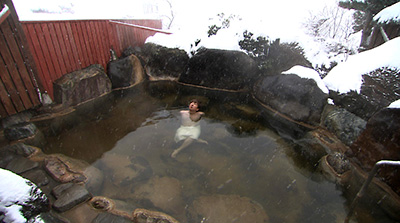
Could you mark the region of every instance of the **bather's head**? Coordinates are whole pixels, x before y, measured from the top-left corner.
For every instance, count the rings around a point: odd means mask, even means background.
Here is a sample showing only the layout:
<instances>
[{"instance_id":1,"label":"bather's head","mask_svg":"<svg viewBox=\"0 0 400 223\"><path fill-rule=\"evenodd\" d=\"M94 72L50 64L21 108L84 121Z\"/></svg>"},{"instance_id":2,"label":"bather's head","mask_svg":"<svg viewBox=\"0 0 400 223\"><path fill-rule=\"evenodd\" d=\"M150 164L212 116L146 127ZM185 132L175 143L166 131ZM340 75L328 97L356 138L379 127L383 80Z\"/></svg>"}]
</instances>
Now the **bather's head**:
<instances>
[{"instance_id":1,"label":"bather's head","mask_svg":"<svg viewBox=\"0 0 400 223\"><path fill-rule=\"evenodd\" d=\"M189 103L188 107L189 105L189 110L191 110L196 111L196 112L200 110L200 105L197 99L192 99L192 101L191 99Z\"/></svg>"}]
</instances>

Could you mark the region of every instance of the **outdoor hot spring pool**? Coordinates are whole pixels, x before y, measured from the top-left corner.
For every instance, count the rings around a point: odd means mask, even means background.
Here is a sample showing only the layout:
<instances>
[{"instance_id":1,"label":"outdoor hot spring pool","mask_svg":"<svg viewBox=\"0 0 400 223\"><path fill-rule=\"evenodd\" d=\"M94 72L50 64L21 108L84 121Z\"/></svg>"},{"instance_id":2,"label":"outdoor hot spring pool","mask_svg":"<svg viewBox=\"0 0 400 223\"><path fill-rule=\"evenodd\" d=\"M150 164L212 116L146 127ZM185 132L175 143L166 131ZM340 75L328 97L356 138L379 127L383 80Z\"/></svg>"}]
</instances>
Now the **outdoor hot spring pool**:
<instances>
[{"instance_id":1,"label":"outdoor hot spring pool","mask_svg":"<svg viewBox=\"0 0 400 223\"><path fill-rule=\"evenodd\" d=\"M314 163L310 163L297 151L298 145L288 135L280 136L258 112L249 99L225 93L186 88L169 83L164 86L138 86L131 89L116 91L97 100L78 107L69 124L64 126L61 131L48 129L53 135L47 137L47 145L43 149L46 154L60 153L78 159L86 161L104 174L104 182L97 188L92 188L91 193L95 196L105 196L125 205L126 209L133 211L136 207L160 211L169 214L181 222L209 222L204 213L210 213L214 218L218 215L225 219L231 214L226 210L246 210L236 216L247 214L248 222L254 222L260 219L270 219L264 222L343 222L351 200L347 200L342 191L336 184L325 179ZM194 143L184 150L174 159L169 156L182 142L176 143L174 139L175 131L180 125L180 110L186 109L186 102L195 97L203 101L205 116L200 120L201 131L200 138L206 140L208 144ZM369 209L358 215L359 222L378 222L383 219L381 214Z\"/></svg>"}]
</instances>

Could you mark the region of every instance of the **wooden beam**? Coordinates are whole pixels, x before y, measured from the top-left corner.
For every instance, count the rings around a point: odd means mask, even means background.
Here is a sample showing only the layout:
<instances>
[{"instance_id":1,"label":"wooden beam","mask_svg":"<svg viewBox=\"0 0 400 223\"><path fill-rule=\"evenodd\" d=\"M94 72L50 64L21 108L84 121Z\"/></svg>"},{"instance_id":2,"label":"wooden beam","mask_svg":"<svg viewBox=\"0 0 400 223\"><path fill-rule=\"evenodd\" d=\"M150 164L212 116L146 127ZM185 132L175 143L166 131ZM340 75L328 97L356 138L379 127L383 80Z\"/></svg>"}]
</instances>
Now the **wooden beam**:
<instances>
[{"instance_id":1,"label":"wooden beam","mask_svg":"<svg viewBox=\"0 0 400 223\"><path fill-rule=\"evenodd\" d=\"M389 40L389 38L386 33L382 26L379 27L379 28L382 36L385 42L388 42Z\"/></svg>"},{"instance_id":2,"label":"wooden beam","mask_svg":"<svg viewBox=\"0 0 400 223\"><path fill-rule=\"evenodd\" d=\"M112 23L120 25L128 26L137 28L147 30L156 32L160 33L169 34L167 35L172 34L172 32L164 31L166 30L152 28L144 26L132 24L121 22L109 20L110 23Z\"/></svg>"}]
</instances>

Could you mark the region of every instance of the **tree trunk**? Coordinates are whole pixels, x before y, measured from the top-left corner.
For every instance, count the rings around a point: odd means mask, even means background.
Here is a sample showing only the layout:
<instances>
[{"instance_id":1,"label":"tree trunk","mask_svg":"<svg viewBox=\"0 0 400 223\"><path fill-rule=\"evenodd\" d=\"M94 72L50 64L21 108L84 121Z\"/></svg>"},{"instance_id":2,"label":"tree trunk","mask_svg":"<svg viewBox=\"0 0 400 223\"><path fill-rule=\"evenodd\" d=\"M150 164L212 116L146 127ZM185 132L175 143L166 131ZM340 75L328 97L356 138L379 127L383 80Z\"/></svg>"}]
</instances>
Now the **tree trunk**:
<instances>
[{"instance_id":1,"label":"tree trunk","mask_svg":"<svg viewBox=\"0 0 400 223\"><path fill-rule=\"evenodd\" d=\"M362 37L361 40L360 47L359 51L363 51L369 48L370 43L369 38L371 33L372 27L372 13L369 11L367 11L365 15L365 20L363 29L362 33Z\"/></svg>"}]
</instances>

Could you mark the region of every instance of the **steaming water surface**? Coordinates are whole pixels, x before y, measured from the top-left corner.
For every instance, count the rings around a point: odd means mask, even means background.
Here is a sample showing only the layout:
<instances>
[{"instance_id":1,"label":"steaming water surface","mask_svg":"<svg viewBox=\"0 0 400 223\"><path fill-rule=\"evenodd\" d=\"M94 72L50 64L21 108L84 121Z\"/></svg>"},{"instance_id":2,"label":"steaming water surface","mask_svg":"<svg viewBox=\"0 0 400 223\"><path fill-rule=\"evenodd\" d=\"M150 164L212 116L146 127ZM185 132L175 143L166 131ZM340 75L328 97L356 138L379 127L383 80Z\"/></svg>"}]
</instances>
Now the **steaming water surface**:
<instances>
[{"instance_id":1,"label":"steaming water surface","mask_svg":"<svg viewBox=\"0 0 400 223\"><path fill-rule=\"evenodd\" d=\"M178 110L165 111L161 113L171 113L168 118L151 122L147 125L140 128L119 140L113 149L106 153L121 155L125 157L141 156L149 162L155 176L166 176L178 179L182 185L183 193L188 196L184 198L188 203L202 195L227 194L234 194L247 197L261 204L271 219L277 222L304 222L297 218L311 219L317 217L321 219L335 219L334 215L343 213L343 200L334 185L326 182L316 182L310 179L313 175L296 167L290 157L290 147L277 135L271 131L265 130L260 131L255 135L244 137L236 136L226 130L226 124L205 118L201 122L202 132L200 136L210 144L194 143L179 154L176 160L169 157L171 153L178 145L173 140L175 132L180 123ZM320 213L313 213L316 209Z\"/></svg>"},{"instance_id":2,"label":"steaming water surface","mask_svg":"<svg viewBox=\"0 0 400 223\"><path fill-rule=\"evenodd\" d=\"M255 204L260 205L269 217L269 222L342 222L346 215L346 201L341 192L334 183L325 180L317 169L298 158L296 147L290 142L282 138L274 131L253 120L243 120L230 114L224 109L229 102L210 102L205 116L200 122L202 132L200 137L209 143L194 143L184 150L174 159L169 156L180 144L174 141L175 130L180 126L179 110L184 109L179 101L183 101L184 97L177 95L164 95L161 99L142 92L126 93L122 92L90 112L90 119L88 112L81 112L82 121L72 128L66 129L55 137L50 137L45 153L61 153L76 158L86 160L104 174L104 183L91 192L95 195L105 196L127 205L132 210L138 207L162 211L173 216L183 222L195 222L197 216L193 217L193 203L203 196L236 195L250 199ZM157 183L162 184L161 189L157 189ZM241 127L252 130L243 132Z\"/></svg>"}]
</instances>

